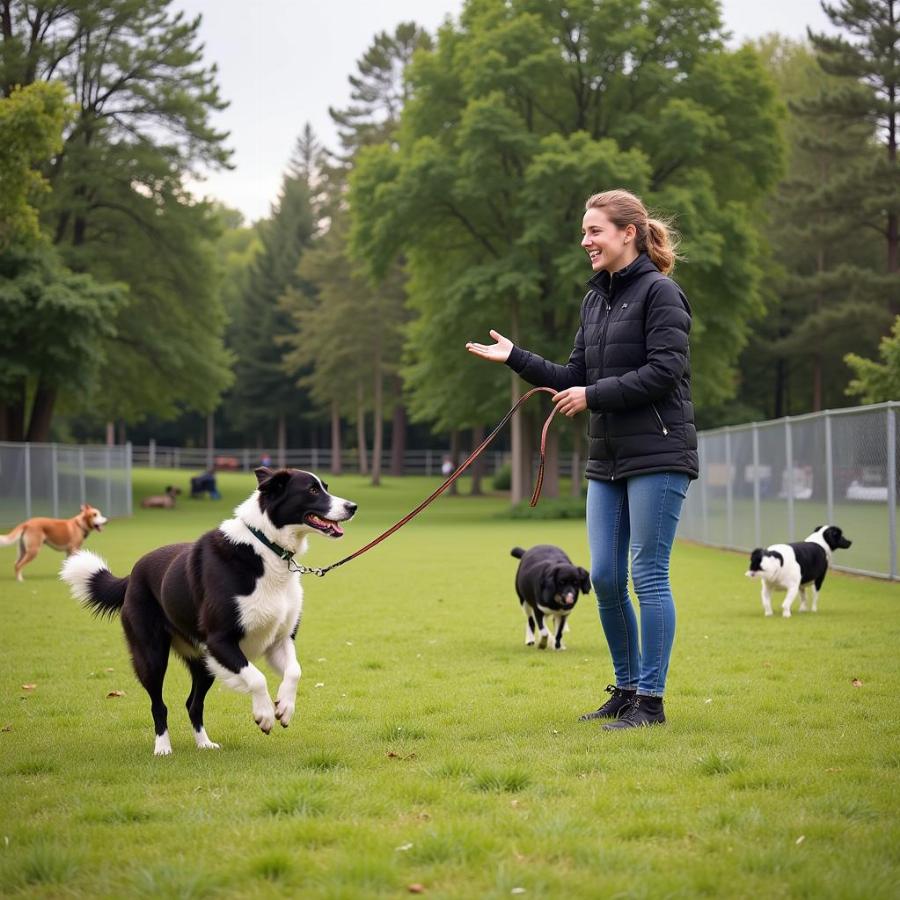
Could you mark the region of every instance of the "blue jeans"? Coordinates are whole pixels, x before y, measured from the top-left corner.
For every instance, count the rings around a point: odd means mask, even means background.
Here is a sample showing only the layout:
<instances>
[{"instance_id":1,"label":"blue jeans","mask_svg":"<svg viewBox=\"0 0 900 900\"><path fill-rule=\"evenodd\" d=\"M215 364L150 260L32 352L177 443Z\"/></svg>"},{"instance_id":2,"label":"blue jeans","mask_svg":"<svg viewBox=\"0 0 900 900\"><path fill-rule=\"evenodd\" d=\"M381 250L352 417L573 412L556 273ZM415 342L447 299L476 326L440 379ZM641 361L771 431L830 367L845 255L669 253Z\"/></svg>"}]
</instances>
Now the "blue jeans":
<instances>
[{"instance_id":1,"label":"blue jeans","mask_svg":"<svg viewBox=\"0 0 900 900\"><path fill-rule=\"evenodd\" d=\"M689 482L688 474L663 472L636 476L613 482L589 480L586 509L588 537L591 556L591 578L597 597L600 619L612 657L617 687L635 690L641 695L663 696L675 630L675 608L669 580L669 561L677 525ZM630 543L632 579L640 608L640 642L636 616L628 591L628 565Z\"/></svg>"}]
</instances>

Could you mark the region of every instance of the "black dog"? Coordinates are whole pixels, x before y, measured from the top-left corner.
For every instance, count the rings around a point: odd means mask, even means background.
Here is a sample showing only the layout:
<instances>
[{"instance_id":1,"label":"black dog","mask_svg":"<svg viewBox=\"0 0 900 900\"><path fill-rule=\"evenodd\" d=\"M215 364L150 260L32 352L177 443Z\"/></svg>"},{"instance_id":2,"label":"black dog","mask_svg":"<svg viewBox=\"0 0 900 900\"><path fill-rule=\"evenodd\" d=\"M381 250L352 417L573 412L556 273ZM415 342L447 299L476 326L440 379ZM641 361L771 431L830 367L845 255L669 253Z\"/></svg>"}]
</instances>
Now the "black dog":
<instances>
[{"instance_id":1,"label":"black dog","mask_svg":"<svg viewBox=\"0 0 900 900\"><path fill-rule=\"evenodd\" d=\"M832 552L837 549L847 549L852 545L838 526L819 526L802 542L770 545L766 548L757 548L752 551L747 576L761 578L761 598L765 616L772 616L771 593L772 589L785 591L786 595L782 605L783 617L790 617L792 604L799 592L801 599L799 611L805 612L807 608L806 587L812 587L812 611L817 612L818 592L821 588L831 561Z\"/></svg>"},{"instance_id":2,"label":"black dog","mask_svg":"<svg viewBox=\"0 0 900 900\"><path fill-rule=\"evenodd\" d=\"M351 519L358 505L328 493L326 484L308 471L257 468L257 490L235 509L235 516L193 542L158 548L139 559L128 578L113 577L103 560L89 551L76 553L65 562L61 576L71 587L74 595L101 616L120 611L136 674L150 696L156 737L155 755L172 753L162 689L171 647L184 660L193 678L187 706L198 748L218 748L208 737L203 726L203 701L216 676L234 690L251 694L254 719L267 735L277 719L286 728L293 716L301 670L293 643L301 617L303 593L299 578L289 569L288 558L306 550L307 534L318 533L337 539L344 533L339 522ZM282 678L274 705L269 695L265 677L250 661L263 655Z\"/></svg>"},{"instance_id":3,"label":"black dog","mask_svg":"<svg viewBox=\"0 0 900 900\"><path fill-rule=\"evenodd\" d=\"M589 573L583 568L576 567L560 548L550 545L538 545L526 551L519 547L513 548L510 555L521 560L516 574L515 585L526 620L525 642L527 646L535 645L535 627L539 634L538 648L545 649L551 636L544 620L544 616L551 616L555 619L554 649L563 650L562 635L567 626L567 618L574 608L581 590L587 595L591 589Z\"/></svg>"}]
</instances>

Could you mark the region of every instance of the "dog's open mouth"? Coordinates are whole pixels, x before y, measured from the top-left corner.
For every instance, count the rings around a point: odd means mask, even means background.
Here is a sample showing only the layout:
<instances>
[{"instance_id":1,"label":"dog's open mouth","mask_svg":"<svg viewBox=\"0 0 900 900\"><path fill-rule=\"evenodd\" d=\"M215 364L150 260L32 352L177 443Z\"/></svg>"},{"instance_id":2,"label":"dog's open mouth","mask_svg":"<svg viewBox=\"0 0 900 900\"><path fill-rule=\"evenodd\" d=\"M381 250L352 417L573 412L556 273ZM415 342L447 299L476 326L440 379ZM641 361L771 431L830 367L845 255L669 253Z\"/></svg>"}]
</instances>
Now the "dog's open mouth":
<instances>
[{"instance_id":1,"label":"dog's open mouth","mask_svg":"<svg viewBox=\"0 0 900 900\"><path fill-rule=\"evenodd\" d=\"M343 529L338 522L321 517L313 513L308 513L304 518L305 523L311 527L330 537L342 537L344 533Z\"/></svg>"}]
</instances>

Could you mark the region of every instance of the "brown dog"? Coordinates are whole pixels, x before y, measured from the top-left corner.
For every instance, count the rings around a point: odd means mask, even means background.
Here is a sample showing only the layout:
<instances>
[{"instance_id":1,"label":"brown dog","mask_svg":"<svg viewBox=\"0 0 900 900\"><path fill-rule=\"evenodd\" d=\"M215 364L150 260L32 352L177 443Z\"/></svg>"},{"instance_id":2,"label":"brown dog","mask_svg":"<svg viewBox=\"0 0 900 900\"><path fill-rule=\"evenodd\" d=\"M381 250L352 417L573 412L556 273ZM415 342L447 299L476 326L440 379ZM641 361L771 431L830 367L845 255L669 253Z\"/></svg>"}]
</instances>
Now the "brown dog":
<instances>
[{"instance_id":1,"label":"brown dog","mask_svg":"<svg viewBox=\"0 0 900 900\"><path fill-rule=\"evenodd\" d=\"M15 564L16 579L23 582L22 569L36 557L41 547L45 542L55 549L70 555L80 549L84 541L92 530L100 531L108 519L102 515L101 511L87 504L82 504L79 514L67 520L47 518L32 518L22 523L0 538L0 546L7 546L19 541L19 556Z\"/></svg>"},{"instance_id":2,"label":"brown dog","mask_svg":"<svg viewBox=\"0 0 900 900\"><path fill-rule=\"evenodd\" d=\"M154 495L144 498L141 502L141 508L175 508L176 497L181 493L181 489L175 486L166 486L164 495Z\"/></svg>"}]
</instances>

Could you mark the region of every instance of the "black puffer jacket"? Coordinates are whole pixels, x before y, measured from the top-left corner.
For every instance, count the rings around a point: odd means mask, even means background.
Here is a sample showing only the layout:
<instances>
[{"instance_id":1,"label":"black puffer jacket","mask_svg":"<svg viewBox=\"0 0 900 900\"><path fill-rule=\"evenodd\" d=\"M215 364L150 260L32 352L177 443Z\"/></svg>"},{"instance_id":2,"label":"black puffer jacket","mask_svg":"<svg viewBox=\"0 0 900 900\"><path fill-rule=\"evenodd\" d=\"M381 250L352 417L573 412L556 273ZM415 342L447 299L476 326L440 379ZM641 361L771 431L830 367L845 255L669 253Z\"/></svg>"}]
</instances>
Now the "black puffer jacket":
<instances>
[{"instance_id":1,"label":"black puffer jacket","mask_svg":"<svg viewBox=\"0 0 900 900\"><path fill-rule=\"evenodd\" d=\"M590 411L588 479L608 480L663 471L683 472L695 479L698 475L697 437L693 417L688 339L692 317L686 297L676 283L660 273L645 253L611 277L606 271L593 275L581 308L581 324L567 365L554 364L522 348L514 347L507 364L528 382L561 390L575 386L587 386L586 399Z\"/></svg>"}]
</instances>

